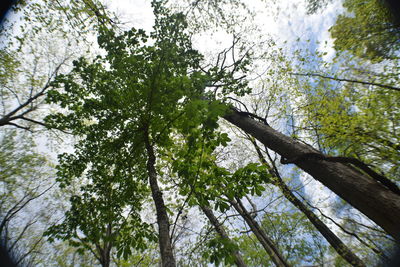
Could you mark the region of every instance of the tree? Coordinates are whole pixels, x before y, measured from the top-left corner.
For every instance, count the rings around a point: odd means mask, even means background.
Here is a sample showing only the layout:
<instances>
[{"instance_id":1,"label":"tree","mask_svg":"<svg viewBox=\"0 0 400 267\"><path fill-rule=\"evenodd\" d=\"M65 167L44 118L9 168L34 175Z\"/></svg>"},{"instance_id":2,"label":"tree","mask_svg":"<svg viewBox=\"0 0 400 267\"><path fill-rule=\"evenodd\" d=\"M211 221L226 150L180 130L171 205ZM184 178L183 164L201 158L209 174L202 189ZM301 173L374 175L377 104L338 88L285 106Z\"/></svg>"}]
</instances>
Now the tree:
<instances>
[{"instance_id":1,"label":"tree","mask_svg":"<svg viewBox=\"0 0 400 267\"><path fill-rule=\"evenodd\" d=\"M270 212L262 216L260 226L264 231L268 232L272 239L277 245L292 266L313 265L318 265L323 266L327 261L330 255L324 241L320 239L312 227L304 218L303 213L296 211L282 212L283 208L275 212ZM243 252L243 256L246 262L250 266L267 266L271 265L271 261L258 243L254 241L254 234L250 233L249 234L238 237L238 242Z\"/></svg>"},{"instance_id":2,"label":"tree","mask_svg":"<svg viewBox=\"0 0 400 267\"><path fill-rule=\"evenodd\" d=\"M255 164L249 164L232 172L225 168L218 166L215 162L215 158L214 151L218 145L226 146L229 139L226 133L220 133L216 131L210 132L203 129L194 129L190 133L184 140L179 142L180 148L172 150L172 164L175 171L181 179L180 188L180 193L187 196L189 205L198 205L202 209L211 205L210 202L213 201L215 209L224 212L228 210L231 204L249 226L263 247L274 263L278 266L288 266L288 264L277 247L259 225L252 217L243 205L241 199L250 193L260 195L265 188L261 185L268 181L269 177L264 168ZM232 244L233 249L223 242L228 240L223 238L221 242L227 246L227 251L225 256L222 251L215 258L216 263L219 263L219 258L225 257L225 262L236 261L236 257L232 259L230 256L235 255L237 248ZM216 247L216 240L211 244Z\"/></svg>"},{"instance_id":3,"label":"tree","mask_svg":"<svg viewBox=\"0 0 400 267\"><path fill-rule=\"evenodd\" d=\"M115 21L114 27L117 21L111 19L112 14L107 13L100 3L95 0L73 1L53 1L43 0L34 2L24 1L17 1L11 11L20 17L20 22L13 20L6 20L0 27L0 41L1 45L0 52L0 91L1 101L0 127L9 126L31 131L35 130L39 125L43 130L47 125L43 120L49 108L45 106L44 100L48 91L51 87L55 77L69 69L69 64L86 50L94 45L86 41L90 35L89 30L96 30L101 25L109 26L111 21Z\"/></svg>"},{"instance_id":4,"label":"tree","mask_svg":"<svg viewBox=\"0 0 400 267\"><path fill-rule=\"evenodd\" d=\"M140 217L142 202L148 192L144 182L136 180L132 171L121 166L117 163L112 164L108 159L98 157L90 159L91 167L86 170L85 178L79 177L80 172L75 172L75 162L69 157L64 157L59 166L59 180L64 187L79 178L84 185L80 188L81 193L70 197L71 207L62 223L53 226L46 231L46 235L50 237L51 242L54 238L68 241L73 247L77 247L79 253L83 254L86 250L90 251L103 267L110 266L114 249L118 259L122 256L125 260L132 254L132 250L143 251L146 247L146 243L155 239L150 226L142 221Z\"/></svg>"},{"instance_id":5,"label":"tree","mask_svg":"<svg viewBox=\"0 0 400 267\"><path fill-rule=\"evenodd\" d=\"M301 65L294 62L290 67L306 76L296 74L292 79L296 80L290 90L292 95L296 96L291 103L294 107L294 115L296 123L293 127L294 136L313 144L326 153L354 158L367 164L371 168L385 175L394 186L394 192L398 192L396 183L398 179L397 175L399 154L395 144L399 142L396 133L398 126L397 120L398 112L398 92L385 87L386 83L396 87L398 83L396 62L383 68L377 64L373 64L341 54L332 63L326 62L319 58L318 72L307 64ZM382 258L387 257L382 252L388 250L379 248L394 246L391 240L382 241L382 236L372 223L368 222L345 204L337 204L332 212L340 214L340 220L334 219L330 220L340 227L344 233L350 235ZM348 220L361 222L355 227L345 223ZM367 254L372 251L368 249L359 254ZM368 231L360 225L366 225L370 227ZM368 82L376 80L375 84ZM368 258L367 263L372 261ZM358 232L362 229L362 233Z\"/></svg>"},{"instance_id":6,"label":"tree","mask_svg":"<svg viewBox=\"0 0 400 267\"><path fill-rule=\"evenodd\" d=\"M393 236L397 235L397 228L396 223L398 216L399 196L378 182L367 176L359 172L353 167L349 167L342 163L335 162L317 151L288 137L281 134L263 123L260 123L250 117L246 114L235 110L230 110L224 118L260 140L265 145L279 154L284 158L283 162L290 163L295 163L308 172L336 193L355 207L364 213ZM148 169L154 178L154 172L150 166L156 160L152 155L152 147L150 139L143 137L146 144L146 149L149 154L150 163ZM197 86L198 98L203 92L205 81L213 77L209 74L208 78L197 76L198 82ZM120 73L126 73L126 68L136 66L136 73L142 67L134 62L130 64L123 63L124 69L119 72L114 72L113 75L120 75ZM68 123L77 124L84 113L80 111L74 115L66 116L70 118L75 118ZM118 86L118 82L113 78L108 78L107 84L107 88L114 88ZM75 104L83 98L74 96L76 98L66 99L65 106ZM114 59L122 60L124 56L129 55L126 52L118 56L114 55L110 55L110 59ZM109 96L107 104L116 104L115 93L113 97ZM156 130L164 136L170 131L161 129ZM171 110L163 109L164 114L174 114ZM181 99L183 95L174 96L174 101ZM93 69L84 70L88 73L93 72L98 66ZM137 101L142 98L141 96L129 99ZM171 59L176 57L176 53L169 54ZM63 100L54 94L54 100ZM173 121L174 117L170 119L166 118L162 121ZM158 107L152 106L150 108L158 108L160 112L163 106ZM192 87L188 83L185 91ZM117 60L110 62L116 66ZM86 65L82 61L77 65L78 69L80 64ZM131 108L135 111L140 110L140 108ZM144 123L144 131L148 125ZM168 104L168 98L163 102ZM132 103L123 103L126 105L132 105ZM67 89L77 86L74 84ZM115 45L122 45L119 41ZM146 74L146 69L141 72ZM90 103L96 104L97 100ZM104 121L104 117L98 121ZM157 123L160 126L166 124ZM153 192L157 192L156 187ZM167 49L164 45L163 49ZM200 104L196 104L200 108ZM313 156L307 157L312 154Z\"/></svg>"},{"instance_id":7,"label":"tree","mask_svg":"<svg viewBox=\"0 0 400 267\"><path fill-rule=\"evenodd\" d=\"M0 200L0 239L5 248L12 255L16 255L16 264L34 264L43 244L43 239L42 235L46 222L43 218L45 211L39 210L33 211L33 207L41 201L46 201L46 197L52 187L50 176L50 167L46 159L35 151L33 142L29 137L23 136L18 136L14 129L3 132L0 143L0 183L1 187ZM47 211L52 212L50 204Z\"/></svg>"},{"instance_id":8,"label":"tree","mask_svg":"<svg viewBox=\"0 0 400 267\"><path fill-rule=\"evenodd\" d=\"M154 32L149 36L155 41L153 45L146 45L148 37L142 30L132 29L117 37L113 32L103 28L98 40L100 45L108 53L103 57L98 55L92 64L83 59L74 62L74 68L71 74L57 76L57 86L65 89L64 93L54 89L48 93L48 99L69 110L68 114L59 113L49 116L45 121L58 129L67 129L81 137L74 160L81 172L87 167L94 153L105 153L104 157L114 156L116 160L123 162L133 162L137 179L148 179L157 214L157 220L159 231L159 242L163 266L175 266L175 261L172 250L167 209L162 196L162 192L158 184L158 171L156 167L157 154L171 146L171 135L174 129L186 129L201 123L188 118L188 110L200 106L208 107L207 101L201 99L208 76L200 73L199 65L200 55L192 49L189 37L184 32L186 23L182 14L167 15L158 2L154 2L156 21Z\"/></svg>"},{"instance_id":9,"label":"tree","mask_svg":"<svg viewBox=\"0 0 400 267\"><path fill-rule=\"evenodd\" d=\"M235 199L237 200L231 202L234 207L238 212L245 220L254 234L270 257L272 261L277 266L290 266L286 259L284 257L279 249L276 245L272 240L260 226L249 213L244 206L240 199Z\"/></svg>"},{"instance_id":10,"label":"tree","mask_svg":"<svg viewBox=\"0 0 400 267\"><path fill-rule=\"evenodd\" d=\"M225 230L223 226L218 220L218 219L210 208L205 206L200 207L209 220L210 222L213 226L215 230L224 241L223 243L229 244L233 242L229 237ZM234 261L237 266L240 267L246 267L246 265L243 260L242 256L240 254L239 250L233 250L232 253L233 258L234 256Z\"/></svg>"},{"instance_id":11,"label":"tree","mask_svg":"<svg viewBox=\"0 0 400 267\"><path fill-rule=\"evenodd\" d=\"M295 73L303 73L307 76L294 75L291 82L283 92L291 91L290 96L286 100L293 109L291 115L297 123L292 123L294 137L314 145L320 150L333 156L341 156L354 158L367 164L378 172L384 173L387 178L397 180L398 151L396 149L397 137L397 104L398 92L384 87L366 83L350 82L328 78L331 77L340 77L352 80L356 79L360 81L376 80L378 84L389 84L395 87L398 83L397 74L397 63L391 64L383 68L377 64L373 65L360 59L354 59L342 54L337 60L331 63L322 60L323 53L317 54L317 59L311 59L309 53L305 53L301 56L292 58L290 67L284 67L282 72L283 78L288 72ZM399 192L394 181L387 181L393 185L393 192ZM306 73L325 73L322 75L310 76ZM313 61L313 65L307 64Z\"/></svg>"},{"instance_id":12,"label":"tree","mask_svg":"<svg viewBox=\"0 0 400 267\"><path fill-rule=\"evenodd\" d=\"M335 24L330 30L333 39L335 39L334 43L336 51L348 51L356 56L368 59L374 62L379 62L386 59L397 59L396 52L399 50L400 30L398 22L391 12L386 7L384 1L374 0L365 1L351 0L346 0L343 5L350 14L343 15L339 15Z\"/></svg>"},{"instance_id":13,"label":"tree","mask_svg":"<svg viewBox=\"0 0 400 267\"><path fill-rule=\"evenodd\" d=\"M354 207L362 212L396 239L399 239L397 221L400 215L400 195L399 195L372 178L360 172L353 167L335 161L331 161L319 151L307 145L287 136L275 130L269 126L250 117L246 113L242 113L236 110L232 110L231 112L224 116L225 119L260 141L263 145L279 154L283 158L282 163L294 163L330 189L345 200ZM315 157L307 155L321 155Z\"/></svg>"},{"instance_id":14,"label":"tree","mask_svg":"<svg viewBox=\"0 0 400 267\"><path fill-rule=\"evenodd\" d=\"M227 59L227 53L238 51L235 38L232 47L217 55L217 66L209 68L201 66L202 56L192 48L183 14L168 14L154 1L157 18L154 32L148 36L143 31L134 29L120 34L101 23L99 41L104 53L94 59L82 59L75 61L73 71L66 75L59 75L51 85L58 89L49 91L49 102L60 104L64 111L46 118L44 124L58 129L72 131L78 138L74 153L63 156L65 165L60 167L60 178L73 177L80 182L87 183L73 199L72 207L65 225L54 230L68 239L74 235L64 235L64 226L79 229L86 226L85 237L92 237L102 232L101 243L97 237L91 239L104 253L94 253L106 267L110 260L110 250L119 243L110 232L119 233L104 227L95 228L93 222L85 220L86 214L96 214L96 224L110 225L110 221L121 221L119 206L135 206L143 196L129 195L125 189L132 185L144 184L147 191L151 192L157 215L159 244L163 266L175 266L173 235L175 231L170 231L171 206L165 199L165 165L170 163L179 179L179 185L175 187L191 206L209 207L222 213L230 209L230 203L235 204L245 218L249 217L239 202L248 194L261 194L267 181L265 167L252 164L236 170L229 170L218 165L212 160L215 147L227 145L228 136L215 131L219 124L218 117L223 117L259 139L262 143L282 156L282 164L295 163L382 226L390 234L397 236L400 203L398 194L382 180L377 181L373 179L376 175L362 168L349 158L327 156L308 146L274 130L256 114L233 109L229 99L236 95L241 96L250 91L245 80L250 53L244 52L238 61ZM213 251L211 261L231 263L237 247L232 241L216 236L208 243ZM202 155L196 154L196 159L190 159L187 153L177 153L167 161L168 154L184 142L196 152L203 150L201 138L211 147L205 161ZM255 226L254 228L278 264L286 265L282 256ZM103 217L96 207L102 207L115 218ZM78 206L91 207L93 212L84 214ZM89 8L97 18L102 19L99 9ZM121 194L122 199L107 197L110 191L114 195ZM380 151L390 143L381 141ZM249 224L256 225L249 219ZM131 177L126 181L122 178Z\"/></svg>"},{"instance_id":15,"label":"tree","mask_svg":"<svg viewBox=\"0 0 400 267\"><path fill-rule=\"evenodd\" d=\"M354 266L365 266L362 260L353 253L348 247L334 232L330 230L328 226L321 220L299 199L295 195L285 183L279 173L278 169L273 161L269 164L255 140L253 138L252 142L258 155L260 162L266 166L268 170L272 177L272 183L278 186L282 192L286 199L287 199L303 213L307 218L316 228L332 246L337 252L340 255L349 263ZM271 155L270 157L268 153L269 159L271 159Z\"/></svg>"}]
</instances>

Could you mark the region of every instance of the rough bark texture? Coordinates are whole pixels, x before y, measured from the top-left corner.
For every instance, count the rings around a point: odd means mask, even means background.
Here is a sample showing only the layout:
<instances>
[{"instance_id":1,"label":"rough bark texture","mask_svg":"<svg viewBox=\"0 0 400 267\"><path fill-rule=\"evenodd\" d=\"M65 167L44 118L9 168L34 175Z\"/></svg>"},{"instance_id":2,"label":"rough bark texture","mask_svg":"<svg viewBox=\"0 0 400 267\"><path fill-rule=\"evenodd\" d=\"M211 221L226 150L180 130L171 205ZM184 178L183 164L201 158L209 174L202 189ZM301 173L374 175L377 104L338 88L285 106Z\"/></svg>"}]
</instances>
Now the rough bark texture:
<instances>
[{"instance_id":1,"label":"rough bark texture","mask_svg":"<svg viewBox=\"0 0 400 267\"><path fill-rule=\"evenodd\" d=\"M238 198L236 201L230 201L233 206L244 219L256 237L262 245L276 266L281 267L289 267L289 265L281 254L279 250L259 225L254 219L247 211Z\"/></svg>"},{"instance_id":2,"label":"rough bark texture","mask_svg":"<svg viewBox=\"0 0 400 267\"><path fill-rule=\"evenodd\" d=\"M337 252L340 256L344 258L347 262L353 266L362 267L366 265L360 260L341 240L337 235L330 230L328 226L319 219L301 200L296 197L290 189L285 183L279 174L276 169L271 168L271 167L267 162L254 140L253 143L261 163L265 165L272 176L272 183L279 187L286 199L288 200L303 213L328 242Z\"/></svg>"},{"instance_id":3,"label":"rough bark texture","mask_svg":"<svg viewBox=\"0 0 400 267\"><path fill-rule=\"evenodd\" d=\"M167 213L166 207L163 199L161 190L159 188L157 180L157 173L155 167L156 158L154 153L154 149L149 140L147 134L144 139L145 144L148 158L147 165L147 169L152 196L155 204L157 217L157 222L159 230L159 242L162 265L164 267L172 267L176 266L175 258L174 257L171 242L169 227L169 219Z\"/></svg>"},{"instance_id":4,"label":"rough bark texture","mask_svg":"<svg viewBox=\"0 0 400 267\"><path fill-rule=\"evenodd\" d=\"M331 162L311 157L297 162L296 165L308 173L350 204L363 213L397 240L400 241L400 196L396 194L375 180L351 167L339 162ZM298 157L306 153L321 153L310 146L299 142L277 131L266 125L236 111L233 111L223 117L228 121L240 128L257 139L267 147L285 158L291 158Z\"/></svg>"},{"instance_id":5,"label":"rough bark texture","mask_svg":"<svg viewBox=\"0 0 400 267\"><path fill-rule=\"evenodd\" d=\"M222 225L215 216L212 210L209 208L205 206L200 206L202 210L209 220L213 226L216 232L219 234L221 238L228 240L230 240L230 239L223 226ZM240 267L244 267L248 266L244 263L244 261L239 252L237 250L233 252L233 256L235 261L235 264Z\"/></svg>"}]
</instances>

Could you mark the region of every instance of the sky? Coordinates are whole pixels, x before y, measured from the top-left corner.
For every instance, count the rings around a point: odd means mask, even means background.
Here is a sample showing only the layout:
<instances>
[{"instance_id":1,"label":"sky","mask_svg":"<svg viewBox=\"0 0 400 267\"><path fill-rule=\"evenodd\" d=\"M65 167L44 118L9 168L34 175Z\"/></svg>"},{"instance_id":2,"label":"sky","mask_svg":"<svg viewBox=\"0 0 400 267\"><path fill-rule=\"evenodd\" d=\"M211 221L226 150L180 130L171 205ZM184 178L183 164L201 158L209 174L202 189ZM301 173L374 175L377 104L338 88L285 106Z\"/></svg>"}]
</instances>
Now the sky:
<instances>
[{"instance_id":1,"label":"sky","mask_svg":"<svg viewBox=\"0 0 400 267\"><path fill-rule=\"evenodd\" d=\"M246 3L251 11L255 12L255 17L253 22L261 29L264 34L272 34L283 43L283 41L287 41L289 45L298 46L296 41L299 37L304 46L310 46L304 42L311 39L311 48L318 48L323 49L323 44L326 40L331 48L332 41L330 38L328 30L334 23L336 15L343 10L340 0L335 0L322 9L316 14L306 15L305 0L284 0L280 1L268 0L247 0ZM153 23L154 17L152 13L151 0L106 0L105 5L115 12L120 19L128 25L130 25L150 31ZM220 36L214 34L213 38L217 39L223 39L224 35L220 32ZM321 45L316 44L316 41L321 41ZM176 0L178 3L184 0ZM211 41L209 37L207 41Z\"/></svg>"}]
</instances>

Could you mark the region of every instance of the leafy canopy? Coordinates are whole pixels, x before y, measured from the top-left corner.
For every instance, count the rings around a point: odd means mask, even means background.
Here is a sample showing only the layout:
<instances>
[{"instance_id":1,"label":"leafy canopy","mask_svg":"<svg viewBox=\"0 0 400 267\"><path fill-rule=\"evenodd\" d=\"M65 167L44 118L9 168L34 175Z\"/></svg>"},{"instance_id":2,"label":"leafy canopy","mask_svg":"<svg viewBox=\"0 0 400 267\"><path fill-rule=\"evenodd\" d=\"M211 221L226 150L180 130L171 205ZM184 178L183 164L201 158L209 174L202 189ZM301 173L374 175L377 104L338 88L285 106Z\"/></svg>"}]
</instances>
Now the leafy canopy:
<instances>
[{"instance_id":1,"label":"leafy canopy","mask_svg":"<svg viewBox=\"0 0 400 267\"><path fill-rule=\"evenodd\" d=\"M335 39L334 46L337 51L348 51L356 56L376 62L380 62L386 59L397 59L396 54L399 48L400 42L400 28L397 24L389 11L384 5L384 1L374 0L346 0L343 5L349 13L338 16L336 23L330 30L332 37Z\"/></svg>"},{"instance_id":2,"label":"leafy canopy","mask_svg":"<svg viewBox=\"0 0 400 267\"><path fill-rule=\"evenodd\" d=\"M55 237L71 241L73 245L87 248L99 244L100 240L113 243L117 248L119 253L129 256L132 248L143 248L140 236L151 239L151 234L140 219L141 203L147 196L148 188L147 157L144 146L144 139L150 139L152 145L160 152L165 151L174 146L174 136L178 133L187 134L201 128L211 135L217 126L218 116L223 115L227 109L221 102L212 99L213 94L207 91L206 86L221 80L224 95L235 91L243 94L243 83L231 81L233 73L213 68L206 72L202 71L200 65L202 56L192 48L190 37L185 31L187 24L183 15L179 13L170 15L158 2L153 2L156 20L153 32L148 35L142 30L132 29L119 34L104 27L100 31L97 42L106 53L89 60L84 58L74 61L72 73L58 76L52 85L55 89L48 92L47 102L59 104L63 111L48 116L45 121L54 128L69 130L79 138L74 153L60 155L60 163L58 167L58 179L61 186L70 186L73 180L79 179L84 184L80 189L80 193L71 198L71 208L62 224L51 229L50 234ZM119 230L105 236L108 224ZM127 217L122 214L126 209L134 211ZM139 237L132 241L132 235ZM238 67L243 68L245 62Z\"/></svg>"}]
</instances>

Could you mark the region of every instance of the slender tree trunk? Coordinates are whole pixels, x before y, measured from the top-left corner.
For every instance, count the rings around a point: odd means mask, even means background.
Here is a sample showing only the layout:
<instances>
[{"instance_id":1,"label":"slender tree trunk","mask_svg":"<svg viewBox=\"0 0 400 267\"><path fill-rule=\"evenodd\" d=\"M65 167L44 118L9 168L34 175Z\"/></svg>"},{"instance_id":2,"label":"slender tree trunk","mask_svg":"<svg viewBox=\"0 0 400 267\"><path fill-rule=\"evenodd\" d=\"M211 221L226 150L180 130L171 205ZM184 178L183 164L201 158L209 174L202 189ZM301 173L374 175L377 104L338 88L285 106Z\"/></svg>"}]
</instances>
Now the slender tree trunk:
<instances>
[{"instance_id":1,"label":"slender tree trunk","mask_svg":"<svg viewBox=\"0 0 400 267\"><path fill-rule=\"evenodd\" d=\"M152 196L155 204L157 217L157 222L159 230L159 243L161 256L162 266L165 267L172 267L176 266L175 258L174 257L171 242L169 224L169 219L167 213L166 207L162 195L162 193L158 185L157 178L157 174L155 166L156 159L153 146L151 145L147 132L144 137L144 140L148 158L147 165L147 169Z\"/></svg>"},{"instance_id":2,"label":"slender tree trunk","mask_svg":"<svg viewBox=\"0 0 400 267\"><path fill-rule=\"evenodd\" d=\"M218 220L215 216L212 210L208 207L204 206L200 206L200 207L209 220L213 226L215 230L220 236L221 238L226 240L231 241L223 226ZM235 261L235 264L240 267L244 267L248 266L245 263L238 250L237 250L233 252L233 256Z\"/></svg>"},{"instance_id":3,"label":"slender tree trunk","mask_svg":"<svg viewBox=\"0 0 400 267\"><path fill-rule=\"evenodd\" d=\"M251 140L255 148L261 163L265 165L269 171L272 176L273 184L279 187L283 194L285 198L289 201L302 212L304 213L309 220L315 227L324 237L332 247L336 250L338 254L342 257L350 264L354 266L361 267L366 266L361 259L350 250L340 239L337 235L330 230L328 226L319 219L301 200L296 197L290 189L284 182L277 170L272 168L267 162L258 146L253 139Z\"/></svg>"},{"instance_id":4,"label":"slender tree trunk","mask_svg":"<svg viewBox=\"0 0 400 267\"><path fill-rule=\"evenodd\" d=\"M363 213L398 241L400 240L400 196L396 194L383 185L352 167L342 163L336 162L330 162L325 160L311 157L296 161L296 165L308 173L350 204ZM319 151L305 144L299 142L273 129L269 126L253 119L237 111L233 111L224 116L225 119L257 139L267 147L287 159L295 158L310 153L317 153L323 155Z\"/></svg>"},{"instance_id":5,"label":"slender tree trunk","mask_svg":"<svg viewBox=\"0 0 400 267\"><path fill-rule=\"evenodd\" d=\"M101 251L100 262L102 267L109 267L110 265L110 252L105 250L103 250Z\"/></svg>"},{"instance_id":6,"label":"slender tree trunk","mask_svg":"<svg viewBox=\"0 0 400 267\"><path fill-rule=\"evenodd\" d=\"M112 245L113 244L111 239L112 233L112 225L110 222L107 226L106 230L105 228L106 236L106 237L110 239L108 241L105 237L105 239L103 239L103 245L102 247L100 243L96 245L97 249L99 254L97 258L97 256L95 257L99 260L102 267L109 267L110 265L111 258L110 256Z\"/></svg>"},{"instance_id":7,"label":"slender tree trunk","mask_svg":"<svg viewBox=\"0 0 400 267\"><path fill-rule=\"evenodd\" d=\"M104 248L99 245L97 245L97 248L99 255L98 259L102 267L109 267L110 265L110 249L109 251L107 247L105 244Z\"/></svg>"},{"instance_id":8,"label":"slender tree trunk","mask_svg":"<svg viewBox=\"0 0 400 267\"><path fill-rule=\"evenodd\" d=\"M289 267L289 265L281 254L279 250L272 241L245 208L239 199L236 199L236 201L232 201L230 202L233 206L238 212L245 220L256 237L262 245L276 266L281 267Z\"/></svg>"}]
</instances>

